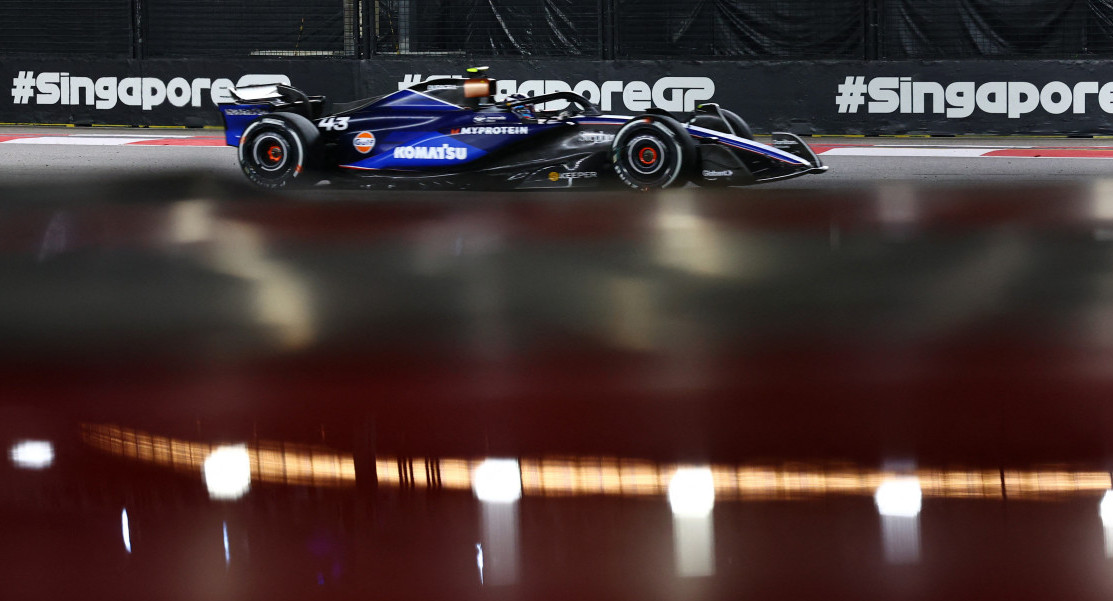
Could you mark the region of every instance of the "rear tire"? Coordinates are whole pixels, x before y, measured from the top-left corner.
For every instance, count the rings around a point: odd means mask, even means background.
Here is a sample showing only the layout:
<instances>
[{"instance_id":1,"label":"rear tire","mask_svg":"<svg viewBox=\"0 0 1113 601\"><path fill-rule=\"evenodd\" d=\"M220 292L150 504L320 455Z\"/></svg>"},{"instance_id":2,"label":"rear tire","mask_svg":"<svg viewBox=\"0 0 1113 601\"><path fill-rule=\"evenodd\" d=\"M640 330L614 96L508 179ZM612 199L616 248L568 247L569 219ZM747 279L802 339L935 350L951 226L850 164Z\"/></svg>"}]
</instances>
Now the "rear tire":
<instances>
[{"instance_id":1,"label":"rear tire","mask_svg":"<svg viewBox=\"0 0 1113 601\"><path fill-rule=\"evenodd\" d=\"M313 124L300 115L288 113L275 113L261 118L248 126L241 138L239 148L239 161L242 169L250 181L261 187L273 189L313 185L317 180L313 168L313 159L319 156L320 136Z\"/></svg>"},{"instance_id":2,"label":"rear tire","mask_svg":"<svg viewBox=\"0 0 1113 601\"><path fill-rule=\"evenodd\" d=\"M612 161L614 170L620 181L630 188L641 191L683 186L688 181L696 155L695 144L681 125L673 119L659 115L642 115L629 121L618 131L612 144Z\"/></svg>"}]
</instances>

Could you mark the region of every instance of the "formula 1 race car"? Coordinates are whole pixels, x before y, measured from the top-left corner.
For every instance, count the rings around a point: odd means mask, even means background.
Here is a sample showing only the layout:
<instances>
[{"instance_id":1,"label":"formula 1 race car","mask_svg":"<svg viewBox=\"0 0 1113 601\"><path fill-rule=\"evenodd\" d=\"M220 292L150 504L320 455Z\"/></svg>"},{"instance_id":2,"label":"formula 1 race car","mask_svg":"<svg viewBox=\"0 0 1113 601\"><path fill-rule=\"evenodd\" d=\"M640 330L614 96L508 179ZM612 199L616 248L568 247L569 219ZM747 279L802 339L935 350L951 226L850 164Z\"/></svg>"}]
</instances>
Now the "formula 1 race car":
<instances>
[{"instance_id":1,"label":"formula 1 race car","mask_svg":"<svg viewBox=\"0 0 1113 601\"><path fill-rule=\"evenodd\" d=\"M827 168L797 135L774 132L772 146L756 142L747 124L734 113L713 104L699 105L692 114L679 117L657 108L636 116L604 115L594 103L571 91L531 97L512 96L499 101L494 98L495 82L485 75L485 68L471 68L464 77L430 79L394 93L330 107L324 96L310 96L288 85L252 86L231 90L235 103L220 105L226 129L226 144L238 147L239 162L248 179L262 187L277 188L328 181L334 184L347 182L370 188L426 188L535 189L596 187L610 180L640 191L681 186L689 182L707 186L747 185L824 172Z\"/></svg>"}]
</instances>

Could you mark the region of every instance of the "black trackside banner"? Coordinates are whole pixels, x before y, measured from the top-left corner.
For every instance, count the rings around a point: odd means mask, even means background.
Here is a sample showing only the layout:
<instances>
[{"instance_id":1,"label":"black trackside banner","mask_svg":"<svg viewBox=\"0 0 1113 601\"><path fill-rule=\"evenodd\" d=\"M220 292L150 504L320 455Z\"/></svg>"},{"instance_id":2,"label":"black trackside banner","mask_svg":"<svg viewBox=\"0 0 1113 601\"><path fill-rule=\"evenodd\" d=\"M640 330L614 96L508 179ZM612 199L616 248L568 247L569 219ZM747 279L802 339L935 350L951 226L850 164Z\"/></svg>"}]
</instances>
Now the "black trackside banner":
<instances>
[{"instance_id":1,"label":"black trackside banner","mask_svg":"<svg viewBox=\"0 0 1113 601\"><path fill-rule=\"evenodd\" d=\"M9 87L10 92L0 96L0 123L89 124L145 126L201 126L223 124L215 104L232 101L228 91L231 87L270 83L292 84L312 94L325 93L334 98L356 98L362 94L360 69L357 61L269 60L109 60L0 58L0 83Z\"/></svg>"},{"instance_id":2,"label":"black trackside banner","mask_svg":"<svg viewBox=\"0 0 1113 601\"><path fill-rule=\"evenodd\" d=\"M485 61L502 94L536 95L565 90L578 92L615 114L636 114L654 106L678 113L689 111L702 102L715 102L742 115L756 132L787 131L804 135L815 134L994 134L1113 135L1113 63L1098 61L895 61L755 62L528 60ZM101 60L0 58L0 82L10 90L0 96L0 123L55 123L180 126L221 125L215 104L229 100L229 87L280 81L339 102L386 93L435 75L460 75L468 64L444 58L409 59L378 57L371 60Z\"/></svg>"}]
</instances>

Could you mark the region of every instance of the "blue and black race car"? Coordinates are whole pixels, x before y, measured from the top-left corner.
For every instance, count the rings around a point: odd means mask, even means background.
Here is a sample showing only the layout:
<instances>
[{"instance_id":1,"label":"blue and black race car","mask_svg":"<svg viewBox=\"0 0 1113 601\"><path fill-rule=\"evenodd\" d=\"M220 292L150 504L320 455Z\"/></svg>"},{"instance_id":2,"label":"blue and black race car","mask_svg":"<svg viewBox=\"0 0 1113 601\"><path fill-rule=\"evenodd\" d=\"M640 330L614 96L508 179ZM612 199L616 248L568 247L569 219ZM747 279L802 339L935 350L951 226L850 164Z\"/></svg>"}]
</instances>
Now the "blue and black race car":
<instances>
[{"instance_id":1,"label":"blue and black race car","mask_svg":"<svg viewBox=\"0 0 1113 601\"><path fill-rule=\"evenodd\" d=\"M714 104L699 105L691 115L677 116L656 108L636 116L604 115L595 104L573 91L495 100L495 82L480 68L472 68L465 77L431 79L390 94L331 107L323 96L311 96L286 85L255 86L231 90L236 103L220 105L229 146L236 146L243 171L252 182L272 189L327 180L334 184L351 183L368 188L423 188L540 189L595 187L609 181L642 191L681 186L689 182L707 186L747 185L824 172L827 168L797 135L774 132L772 146L756 142L747 124L737 115Z\"/></svg>"}]
</instances>

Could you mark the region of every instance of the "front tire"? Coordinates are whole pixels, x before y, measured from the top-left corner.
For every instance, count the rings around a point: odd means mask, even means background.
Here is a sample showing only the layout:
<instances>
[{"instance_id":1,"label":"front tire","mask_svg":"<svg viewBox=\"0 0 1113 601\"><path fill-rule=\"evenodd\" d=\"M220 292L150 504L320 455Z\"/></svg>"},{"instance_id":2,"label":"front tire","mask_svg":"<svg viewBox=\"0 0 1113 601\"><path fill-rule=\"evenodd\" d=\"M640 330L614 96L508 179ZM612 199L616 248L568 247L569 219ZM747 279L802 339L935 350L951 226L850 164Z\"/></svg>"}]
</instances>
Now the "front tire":
<instances>
[{"instance_id":1,"label":"front tire","mask_svg":"<svg viewBox=\"0 0 1113 601\"><path fill-rule=\"evenodd\" d=\"M683 186L688 180L695 157L695 145L683 127L673 119L658 115L643 115L630 120L618 131L612 144L612 160L614 170L620 181L630 188L641 191Z\"/></svg>"},{"instance_id":2,"label":"front tire","mask_svg":"<svg viewBox=\"0 0 1113 601\"><path fill-rule=\"evenodd\" d=\"M272 189L315 184L310 162L318 149L320 135L310 121L299 115L284 113L263 117L248 126L241 138L239 148L239 161L242 169L250 181L259 186Z\"/></svg>"}]
</instances>

